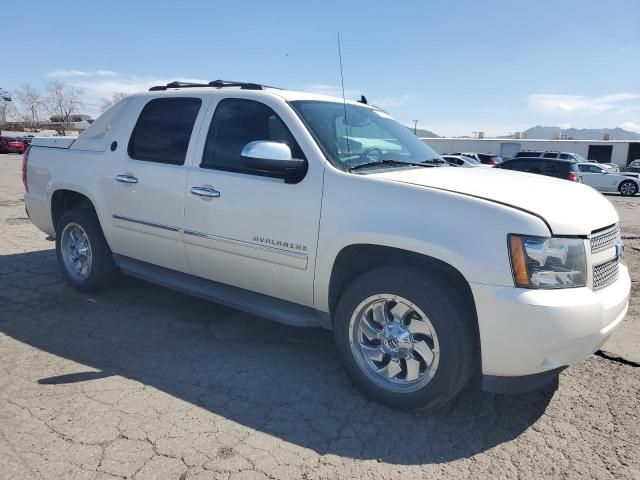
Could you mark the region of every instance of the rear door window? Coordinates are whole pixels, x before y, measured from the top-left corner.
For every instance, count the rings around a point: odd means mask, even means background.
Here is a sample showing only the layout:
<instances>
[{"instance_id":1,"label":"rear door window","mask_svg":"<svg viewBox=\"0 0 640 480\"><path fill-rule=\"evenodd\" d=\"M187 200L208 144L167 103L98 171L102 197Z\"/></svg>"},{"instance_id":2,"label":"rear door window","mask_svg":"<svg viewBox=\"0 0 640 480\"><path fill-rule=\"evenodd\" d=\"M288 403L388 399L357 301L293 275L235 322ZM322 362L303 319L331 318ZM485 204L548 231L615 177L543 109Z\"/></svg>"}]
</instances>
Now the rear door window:
<instances>
[{"instance_id":1,"label":"rear door window","mask_svg":"<svg viewBox=\"0 0 640 480\"><path fill-rule=\"evenodd\" d=\"M176 97L157 98L148 102L142 110L132 133L128 147L129 156L134 159L167 164L183 165L195 122L202 103L200 98Z\"/></svg>"},{"instance_id":2,"label":"rear door window","mask_svg":"<svg viewBox=\"0 0 640 480\"><path fill-rule=\"evenodd\" d=\"M546 173L546 172L548 168L547 166L548 162L544 160L532 160L530 166L529 170L531 173L542 174Z\"/></svg>"},{"instance_id":3,"label":"rear door window","mask_svg":"<svg viewBox=\"0 0 640 480\"><path fill-rule=\"evenodd\" d=\"M518 171L528 171L528 160L511 160L513 161L508 161L500 165L499 168Z\"/></svg>"}]
</instances>

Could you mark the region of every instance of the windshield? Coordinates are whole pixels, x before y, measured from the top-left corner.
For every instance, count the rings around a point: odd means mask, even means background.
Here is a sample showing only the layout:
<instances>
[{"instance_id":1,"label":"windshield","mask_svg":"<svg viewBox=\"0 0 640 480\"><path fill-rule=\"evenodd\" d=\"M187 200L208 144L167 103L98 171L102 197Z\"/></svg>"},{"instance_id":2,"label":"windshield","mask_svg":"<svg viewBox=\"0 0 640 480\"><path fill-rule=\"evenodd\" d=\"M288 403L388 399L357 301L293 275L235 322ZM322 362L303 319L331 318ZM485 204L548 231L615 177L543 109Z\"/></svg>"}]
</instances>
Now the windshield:
<instances>
[{"instance_id":1,"label":"windshield","mask_svg":"<svg viewBox=\"0 0 640 480\"><path fill-rule=\"evenodd\" d=\"M293 101L289 103L303 119L332 163L340 168L347 170L358 165L375 162L378 166L383 164L387 167L399 166L403 163L411 164L427 162L434 163L444 163L436 152L387 114L379 110L369 107L323 101Z\"/></svg>"},{"instance_id":2,"label":"windshield","mask_svg":"<svg viewBox=\"0 0 640 480\"><path fill-rule=\"evenodd\" d=\"M584 158L584 157L579 154L575 153L573 153L574 158L579 162L589 162L591 161Z\"/></svg>"}]
</instances>

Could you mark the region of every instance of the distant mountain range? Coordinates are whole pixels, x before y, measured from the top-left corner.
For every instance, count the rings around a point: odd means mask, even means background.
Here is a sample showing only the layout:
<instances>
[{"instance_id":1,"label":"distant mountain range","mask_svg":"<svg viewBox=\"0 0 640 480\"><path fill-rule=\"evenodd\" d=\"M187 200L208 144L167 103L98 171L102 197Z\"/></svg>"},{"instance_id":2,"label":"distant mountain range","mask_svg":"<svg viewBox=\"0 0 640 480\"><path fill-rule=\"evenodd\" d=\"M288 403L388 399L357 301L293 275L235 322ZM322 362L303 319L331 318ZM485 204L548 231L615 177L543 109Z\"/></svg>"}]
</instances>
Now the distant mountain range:
<instances>
[{"instance_id":1,"label":"distant mountain range","mask_svg":"<svg viewBox=\"0 0 640 480\"><path fill-rule=\"evenodd\" d=\"M439 138L440 136L431 131L423 129L417 129L416 131L416 135L421 138L427 137L430 138ZM414 128L410 127L406 127L412 132L414 132Z\"/></svg>"},{"instance_id":2,"label":"distant mountain range","mask_svg":"<svg viewBox=\"0 0 640 480\"><path fill-rule=\"evenodd\" d=\"M592 129L577 129L573 128L565 129L555 126L538 126L528 129L522 132L525 139L547 139L551 140L560 138L562 139L585 140L602 140L607 133L610 140L640 140L640 133L628 131L618 127L612 129L608 128ZM509 135L505 138L515 138L515 135Z\"/></svg>"},{"instance_id":3,"label":"distant mountain range","mask_svg":"<svg viewBox=\"0 0 640 480\"><path fill-rule=\"evenodd\" d=\"M623 140L640 141L640 133L630 131L620 128L578 129L572 128L566 129L556 126L537 126L528 129L522 132L523 138L530 139L544 139L553 140L557 139L578 140L603 140L605 135L608 134L610 140ZM423 138L440 138L440 136L431 131L423 129L417 129L416 136ZM516 134L493 137L494 138L516 138ZM413 133L413 128L406 126ZM460 138L473 138L471 137L457 137Z\"/></svg>"}]
</instances>

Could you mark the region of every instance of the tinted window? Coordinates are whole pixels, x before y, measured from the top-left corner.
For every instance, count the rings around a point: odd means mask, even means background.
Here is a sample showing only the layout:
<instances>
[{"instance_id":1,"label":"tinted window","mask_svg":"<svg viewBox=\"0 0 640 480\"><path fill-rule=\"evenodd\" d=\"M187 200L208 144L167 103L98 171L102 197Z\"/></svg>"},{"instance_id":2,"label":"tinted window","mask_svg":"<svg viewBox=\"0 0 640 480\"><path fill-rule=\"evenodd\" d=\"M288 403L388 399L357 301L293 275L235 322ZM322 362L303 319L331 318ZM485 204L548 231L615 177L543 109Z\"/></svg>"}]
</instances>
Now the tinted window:
<instances>
[{"instance_id":1,"label":"tinted window","mask_svg":"<svg viewBox=\"0 0 640 480\"><path fill-rule=\"evenodd\" d=\"M540 153L539 152L527 151L520 151L522 152L518 152L515 157L517 158L522 157L535 157L539 156Z\"/></svg>"},{"instance_id":2,"label":"tinted window","mask_svg":"<svg viewBox=\"0 0 640 480\"><path fill-rule=\"evenodd\" d=\"M545 153L543 156L543 158L558 158L558 154L556 153Z\"/></svg>"},{"instance_id":3,"label":"tinted window","mask_svg":"<svg viewBox=\"0 0 640 480\"><path fill-rule=\"evenodd\" d=\"M549 175L562 171L562 164L559 162L541 160L539 161L532 160L529 171L532 173L544 174Z\"/></svg>"},{"instance_id":4,"label":"tinted window","mask_svg":"<svg viewBox=\"0 0 640 480\"><path fill-rule=\"evenodd\" d=\"M572 157L568 154L560 154L559 158L562 159L571 159Z\"/></svg>"},{"instance_id":5,"label":"tinted window","mask_svg":"<svg viewBox=\"0 0 640 480\"><path fill-rule=\"evenodd\" d=\"M142 110L132 134L128 148L129 156L134 159L180 165L184 164L187 150L195 121L201 105L201 100L197 98L160 98L149 101Z\"/></svg>"},{"instance_id":6,"label":"tinted window","mask_svg":"<svg viewBox=\"0 0 640 480\"><path fill-rule=\"evenodd\" d=\"M269 107L259 102L245 99L224 99L219 102L210 126L207 138L201 166L205 168L256 174L261 172L250 170L243 166L241 151L250 142L261 140L268 140L287 144L291 149L293 158L304 159L303 153L289 130L277 114Z\"/></svg>"},{"instance_id":7,"label":"tinted window","mask_svg":"<svg viewBox=\"0 0 640 480\"><path fill-rule=\"evenodd\" d=\"M496 167L510 170L523 171L527 171L528 160L513 160L502 163Z\"/></svg>"}]
</instances>

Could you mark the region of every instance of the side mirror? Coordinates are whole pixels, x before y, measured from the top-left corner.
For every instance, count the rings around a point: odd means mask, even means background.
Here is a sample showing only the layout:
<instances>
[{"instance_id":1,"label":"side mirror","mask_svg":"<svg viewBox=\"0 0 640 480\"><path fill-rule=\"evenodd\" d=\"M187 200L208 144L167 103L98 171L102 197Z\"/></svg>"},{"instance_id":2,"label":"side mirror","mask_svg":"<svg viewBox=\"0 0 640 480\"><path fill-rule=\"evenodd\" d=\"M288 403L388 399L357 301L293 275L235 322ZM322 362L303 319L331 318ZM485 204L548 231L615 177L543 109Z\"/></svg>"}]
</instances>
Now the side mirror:
<instances>
[{"instance_id":1,"label":"side mirror","mask_svg":"<svg viewBox=\"0 0 640 480\"><path fill-rule=\"evenodd\" d=\"M285 183L297 183L303 178L307 170L307 161L303 159L293 159L290 147L286 144L272 141L260 140L248 143L241 151L241 155L243 159L243 164L246 168L263 174L266 176L285 179Z\"/></svg>"}]
</instances>

